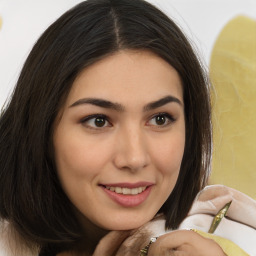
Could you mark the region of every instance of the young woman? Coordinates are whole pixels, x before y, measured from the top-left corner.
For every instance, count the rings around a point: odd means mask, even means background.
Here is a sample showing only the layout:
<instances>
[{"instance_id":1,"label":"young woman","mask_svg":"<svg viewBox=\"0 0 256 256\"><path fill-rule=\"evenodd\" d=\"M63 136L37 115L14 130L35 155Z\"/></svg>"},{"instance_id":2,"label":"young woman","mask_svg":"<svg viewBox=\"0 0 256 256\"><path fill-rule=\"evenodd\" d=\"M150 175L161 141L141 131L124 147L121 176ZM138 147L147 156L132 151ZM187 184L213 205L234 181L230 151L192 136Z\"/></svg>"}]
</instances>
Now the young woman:
<instances>
[{"instance_id":1,"label":"young woman","mask_svg":"<svg viewBox=\"0 0 256 256\"><path fill-rule=\"evenodd\" d=\"M64 14L46 30L35 45L25 63L11 100L2 113L0 121L0 214L2 221L2 243L8 255L102 255L139 255L140 251L149 241L149 229L143 228L159 218L164 218L164 227L170 230L177 229L186 217L198 192L206 185L211 154L211 128L208 83L200 64L185 36L167 16L147 2L140 0L88 0L76 6ZM171 251L175 255L182 252L188 255L219 255L226 255L219 243L193 231L181 230L160 237L155 243L141 252L150 255L165 255Z\"/></svg>"}]
</instances>

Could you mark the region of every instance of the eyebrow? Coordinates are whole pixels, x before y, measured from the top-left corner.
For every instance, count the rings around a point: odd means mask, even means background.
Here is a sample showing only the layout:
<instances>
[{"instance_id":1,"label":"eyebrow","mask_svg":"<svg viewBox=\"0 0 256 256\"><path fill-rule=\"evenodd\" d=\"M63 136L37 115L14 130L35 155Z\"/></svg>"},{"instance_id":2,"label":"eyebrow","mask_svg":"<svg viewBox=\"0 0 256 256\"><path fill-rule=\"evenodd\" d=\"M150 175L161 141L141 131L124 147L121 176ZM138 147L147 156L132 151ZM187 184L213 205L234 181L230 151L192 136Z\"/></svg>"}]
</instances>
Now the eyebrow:
<instances>
[{"instance_id":1,"label":"eyebrow","mask_svg":"<svg viewBox=\"0 0 256 256\"><path fill-rule=\"evenodd\" d=\"M181 107L183 105L181 101L177 98L173 96L168 96L164 97L160 99L153 102L149 103L143 108L144 112L152 110L160 107L172 102L178 103Z\"/></svg>"},{"instance_id":2,"label":"eyebrow","mask_svg":"<svg viewBox=\"0 0 256 256\"><path fill-rule=\"evenodd\" d=\"M84 99L80 99L72 104L70 107L73 107L85 104L89 104L97 106L104 108L112 109L118 111L118 112L122 112L124 111L124 107L120 104L118 103L114 103L110 101L96 98L82 98Z\"/></svg>"},{"instance_id":3,"label":"eyebrow","mask_svg":"<svg viewBox=\"0 0 256 256\"><path fill-rule=\"evenodd\" d=\"M118 112L123 112L125 111L125 107L122 105L121 104L112 102L107 100L95 98L82 98L84 99L79 99L79 100L75 102L71 105L68 107L73 107L85 104L89 104L104 108L111 109L112 109ZM183 105L181 101L177 98L173 96L168 95L160 99L149 103L143 107L143 111L145 112L158 108L167 104L173 102L177 103L182 106Z\"/></svg>"}]
</instances>

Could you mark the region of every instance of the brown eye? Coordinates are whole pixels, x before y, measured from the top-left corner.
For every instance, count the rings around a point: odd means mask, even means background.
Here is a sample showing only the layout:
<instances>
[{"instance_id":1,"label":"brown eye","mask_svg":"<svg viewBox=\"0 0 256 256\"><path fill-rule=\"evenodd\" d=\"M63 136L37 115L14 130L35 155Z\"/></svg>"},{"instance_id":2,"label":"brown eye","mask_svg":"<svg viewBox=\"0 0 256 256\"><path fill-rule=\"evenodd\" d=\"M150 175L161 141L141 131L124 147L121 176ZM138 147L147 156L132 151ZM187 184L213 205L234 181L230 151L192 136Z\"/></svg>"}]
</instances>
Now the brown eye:
<instances>
[{"instance_id":1,"label":"brown eye","mask_svg":"<svg viewBox=\"0 0 256 256\"><path fill-rule=\"evenodd\" d=\"M105 126L106 122L105 118L101 117L96 117L98 118L95 118L94 122L96 127L101 127Z\"/></svg>"},{"instance_id":2,"label":"brown eye","mask_svg":"<svg viewBox=\"0 0 256 256\"><path fill-rule=\"evenodd\" d=\"M105 115L91 115L81 120L81 122L83 125L84 126L93 129L98 129L112 126L108 119Z\"/></svg>"},{"instance_id":3,"label":"brown eye","mask_svg":"<svg viewBox=\"0 0 256 256\"><path fill-rule=\"evenodd\" d=\"M157 114L152 117L151 118L148 122L147 125L151 126L162 127L160 126L164 127L170 124L176 120L169 114L165 113L160 113L158 114Z\"/></svg>"},{"instance_id":4,"label":"brown eye","mask_svg":"<svg viewBox=\"0 0 256 256\"><path fill-rule=\"evenodd\" d=\"M155 121L157 125L164 125L166 121L166 117L163 115L159 115L155 117Z\"/></svg>"}]
</instances>

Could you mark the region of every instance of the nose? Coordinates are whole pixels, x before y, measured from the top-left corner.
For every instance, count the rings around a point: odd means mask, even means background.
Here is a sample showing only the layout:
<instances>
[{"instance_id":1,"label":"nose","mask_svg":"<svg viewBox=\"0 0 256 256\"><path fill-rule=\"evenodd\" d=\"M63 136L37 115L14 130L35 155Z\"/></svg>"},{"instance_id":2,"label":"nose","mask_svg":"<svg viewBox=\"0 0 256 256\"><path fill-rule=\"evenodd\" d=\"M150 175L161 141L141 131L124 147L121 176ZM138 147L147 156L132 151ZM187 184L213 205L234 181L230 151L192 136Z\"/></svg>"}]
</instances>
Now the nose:
<instances>
[{"instance_id":1,"label":"nose","mask_svg":"<svg viewBox=\"0 0 256 256\"><path fill-rule=\"evenodd\" d=\"M117 138L116 149L116 153L114 159L114 164L118 169L127 170L134 172L138 171L144 168L149 165L150 161L150 157L148 153L147 140L145 134L138 128L132 127L134 128L125 129L119 132Z\"/></svg>"}]
</instances>

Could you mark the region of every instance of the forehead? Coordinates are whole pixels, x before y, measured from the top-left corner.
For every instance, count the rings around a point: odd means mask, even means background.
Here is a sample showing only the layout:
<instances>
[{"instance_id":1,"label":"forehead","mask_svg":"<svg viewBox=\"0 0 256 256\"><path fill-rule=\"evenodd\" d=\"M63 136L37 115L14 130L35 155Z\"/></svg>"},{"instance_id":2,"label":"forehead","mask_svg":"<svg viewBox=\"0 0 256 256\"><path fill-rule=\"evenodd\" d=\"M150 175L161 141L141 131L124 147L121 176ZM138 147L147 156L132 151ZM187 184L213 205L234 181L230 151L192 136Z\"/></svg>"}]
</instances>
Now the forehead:
<instances>
[{"instance_id":1,"label":"forehead","mask_svg":"<svg viewBox=\"0 0 256 256\"><path fill-rule=\"evenodd\" d=\"M160 98L166 95L171 95L177 97L183 103L183 94L181 80L176 70L171 65L161 58L154 54L148 51L138 51L126 50L118 52L99 61L84 69L77 77L73 84L67 100L67 104L71 104L78 99L85 97L93 97L102 98L110 100L121 101L124 103L135 102L149 101Z\"/></svg>"}]
</instances>

